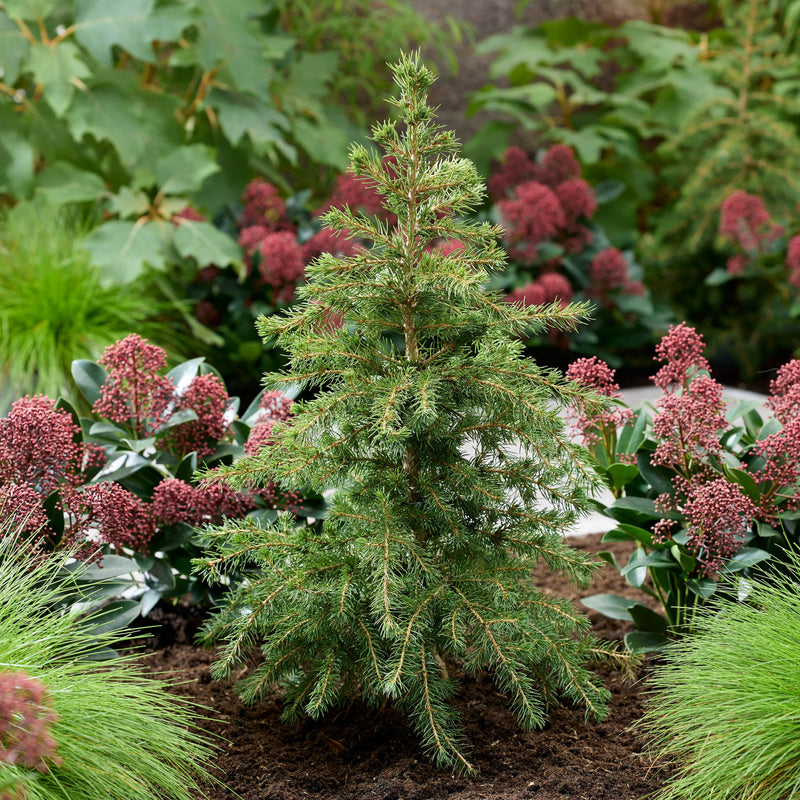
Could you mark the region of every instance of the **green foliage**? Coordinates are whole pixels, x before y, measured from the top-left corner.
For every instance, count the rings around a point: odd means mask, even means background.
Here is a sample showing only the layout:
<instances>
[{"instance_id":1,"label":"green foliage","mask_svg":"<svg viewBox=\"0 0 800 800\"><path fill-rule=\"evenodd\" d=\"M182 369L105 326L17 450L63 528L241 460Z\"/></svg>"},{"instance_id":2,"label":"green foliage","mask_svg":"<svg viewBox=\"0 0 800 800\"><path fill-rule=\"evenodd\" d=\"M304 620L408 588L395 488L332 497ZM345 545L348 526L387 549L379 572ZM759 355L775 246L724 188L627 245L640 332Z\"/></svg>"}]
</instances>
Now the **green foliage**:
<instances>
[{"instance_id":1,"label":"green foliage","mask_svg":"<svg viewBox=\"0 0 800 800\"><path fill-rule=\"evenodd\" d=\"M511 86L489 85L472 97L471 110L497 114L469 144L469 152L485 166L500 154L512 130L574 146L589 181L619 180L627 185L623 195L596 215L612 242L622 247L634 244L646 271L646 283L653 293L668 300L676 316L698 326L707 337L715 360L732 362L729 381L753 380L759 368L779 366L795 326L787 315L792 300L773 284L704 285L705 279L719 270L722 260L715 234L720 206L736 189L761 196L778 222L790 220L800 195L800 184L793 168L800 154L798 131L800 86L794 65L798 4L722 1L715 5L725 24L702 34L637 21L611 27L570 18L491 37L479 46L482 52L498 53L490 71L494 80L506 79Z\"/></svg>"},{"instance_id":2,"label":"green foliage","mask_svg":"<svg viewBox=\"0 0 800 800\"><path fill-rule=\"evenodd\" d=\"M139 273L143 262L161 269L172 248L202 260L211 250L220 265L237 261L239 250L215 233L212 225L188 225L175 229L166 222L191 199L214 212L235 198L254 170L274 176L313 165L315 169L343 169L350 137L359 135L341 112L327 101L328 82L337 69L337 56L330 52L300 54L294 51L295 40L279 27L276 11L257 0L195 0L177 4L154 0L140 0L122 5L109 0L38 5L8 1L0 3L0 40L4 55L0 85L0 125L5 133L0 148L0 192L20 199L36 191L50 194L62 201L101 202L115 218L99 228L87 243L98 263L117 265L122 281Z\"/></svg>"},{"instance_id":3,"label":"green foliage","mask_svg":"<svg viewBox=\"0 0 800 800\"><path fill-rule=\"evenodd\" d=\"M47 731L56 749L40 762L40 769L24 765L25 758L0 760L0 787L7 792L22 790L27 800L154 800L167 797L183 800L195 797L202 784L213 780L208 771L213 750L196 725L197 713L188 703L165 691L166 683L145 675L130 657L113 656L107 647L118 635L112 631L102 632L103 614L86 619L63 605L64 597L73 591L68 551L48 559L32 560L14 527L13 519L5 517L0 524L0 680L8 673L24 674L44 686L46 707L40 709L49 719ZM9 745L14 756L13 740L4 739L4 747ZM13 701L5 696L5 709Z\"/></svg>"},{"instance_id":4,"label":"green foliage","mask_svg":"<svg viewBox=\"0 0 800 800\"><path fill-rule=\"evenodd\" d=\"M464 23L449 15L445 19L446 27L441 29L403 0L276 0L283 26L298 38L298 47L304 52L328 51L339 59L338 68L331 77L330 90L363 126L381 114L380 100L393 89L389 65L397 52L413 44L434 46L440 62L446 64L452 73L458 66L451 46L470 31Z\"/></svg>"},{"instance_id":5,"label":"green foliage","mask_svg":"<svg viewBox=\"0 0 800 800\"><path fill-rule=\"evenodd\" d=\"M671 764L675 771L656 797L660 800L712 800L742 797L776 800L796 796L800 790L800 754L796 733L800 710L796 677L800 662L798 647L800 602L797 578L800 562L795 552L789 558L792 568L789 576L767 576L746 582L746 602L725 601L717 614L704 613L698 617L695 637L671 645L647 682L650 692L642 727L652 738L651 748L657 758Z\"/></svg>"},{"instance_id":6,"label":"green foliage","mask_svg":"<svg viewBox=\"0 0 800 800\"><path fill-rule=\"evenodd\" d=\"M692 253L713 237L718 213L723 201L736 189L762 196L779 219L791 215L800 197L800 182L794 169L800 154L798 86L794 54L785 54L780 31L780 15L758 0L739 2L724 0L719 5L726 26L708 37L708 50L702 63L707 74L721 90L691 110L680 126L664 143L659 152L667 161L664 175L676 194L676 203L660 220L655 232L654 258L668 250Z\"/></svg>"},{"instance_id":7,"label":"green foliage","mask_svg":"<svg viewBox=\"0 0 800 800\"><path fill-rule=\"evenodd\" d=\"M633 622L638 630L626 635L625 644L633 654L664 649L674 638L695 633L698 613L705 607L717 605L726 575L747 575L760 562L781 563L784 547L798 542L797 485L798 458L793 443L797 425L796 410L787 418L763 420L754 401L742 401L725 410L721 386L711 379L700 353L677 386L656 381L663 391L651 414L644 406L633 411L620 404L614 414L578 414L578 425L614 499L603 511L618 525L603 536L603 542L634 542L636 547L626 564L619 564L611 551L598 554L617 569L629 584L641 590L660 605L664 614L656 613L643 603L610 593L583 598L581 603L612 618ZM567 374L579 379L588 361L573 363ZM792 362L783 369L793 369L798 362ZM781 404L774 396L769 405Z\"/></svg>"},{"instance_id":8,"label":"green foliage","mask_svg":"<svg viewBox=\"0 0 800 800\"><path fill-rule=\"evenodd\" d=\"M84 398L92 408L91 416L80 419L84 443L103 449L106 464L91 477L91 483L116 482L144 501L155 526L152 538L141 547L106 547L100 576L109 574L113 566L117 580L115 596L126 595L119 610L130 617L146 616L160 599L188 598L197 605L217 604L239 576L231 572L224 586L212 585L191 572L191 561L204 555L196 537L196 528L224 517L246 516L256 527L276 520L277 508L291 508L296 519L325 516L325 504L321 497L309 495L302 502L299 497L284 495L276 486L262 494L238 495L230 490L221 493L199 483L200 477L222 464L233 464L244 456L247 443L254 431L272 421L260 404L263 392L239 415L239 399L225 397L224 419L204 415L202 398L192 407L181 406L181 398L199 376L214 376L225 389L216 371L200 357L179 364L165 375L174 392L160 400L177 409L154 427L142 432L135 419L125 419L97 408L97 400L112 380L102 365L89 361L73 362L73 376ZM193 426L206 426L215 432L204 440L182 433ZM158 496L168 480L177 493ZM160 401L152 394L141 402L150 408ZM175 441L187 441L183 449L176 449ZM140 374L141 384L147 385L149 375ZM284 393L287 403L297 390Z\"/></svg>"},{"instance_id":9,"label":"green foliage","mask_svg":"<svg viewBox=\"0 0 800 800\"><path fill-rule=\"evenodd\" d=\"M504 266L496 227L456 219L482 202L483 188L472 163L457 157L454 135L439 130L425 96L433 78L415 55L394 65L403 127L392 121L375 126L373 136L386 155L385 160L358 145L351 148L352 171L376 186L387 210L398 216L395 228L347 209L332 209L324 219L334 231L349 230L373 245L349 257L321 256L308 268L308 282L298 290L299 302L283 316L260 319L259 330L289 353L288 371L266 376L267 387L295 382L318 391L314 399L298 403L292 422L274 428L272 445L222 471L234 488L275 480L289 488L331 492L329 513L320 531L298 527L285 515L268 531L237 521L206 532L205 543L215 554L197 565L207 580L233 567L248 575L205 629L206 641L226 641L213 673L229 677L260 642L264 660L240 686L245 700L254 700L279 683L286 701L284 718L317 717L359 695L375 706L389 700L405 711L436 764L472 773L457 715L449 701L458 689L457 672L490 671L524 729L544 725L547 710L560 695L600 718L607 695L582 664L598 652L586 633L587 621L566 601L541 592L533 586L532 569L539 560L581 582L590 578L592 563L566 543L562 532L588 502L587 492L595 481L582 452L565 434L557 407L587 392L522 356L521 331L545 326L574 327L586 309L576 305L520 308L482 290L488 274ZM446 256L427 246L440 239L457 239L465 247Z\"/></svg>"},{"instance_id":10,"label":"green foliage","mask_svg":"<svg viewBox=\"0 0 800 800\"><path fill-rule=\"evenodd\" d=\"M500 52L490 67L490 78L507 80L511 86L488 85L472 96L469 113L490 112L496 115L467 145L467 150L485 170L491 158L499 158L512 131L522 131L573 147L590 181L619 180L625 184L625 193L597 217L615 243L630 245L630 233L638 228L640 209L653 201L657 189L651 144L672 136L692 110L724 93L705 70L701 46L689 33L636 20L614 27L567 17L532 28L516 27L510 32L489 37L477 46L480 53Z\"/></svg>"},{"instance_id":11,"label":"green foliage","mask_svg":"<svg viewBox=\"0 0 800 800\"><path fill-rule=\"evenodd\" d=\"M97 359L105 347L133 332L139 332L173 348L182 344L166 302L156 300L152 289L139 279L126 286L105 285L102 271L91 264L81 244L87 228L78 215L41 201L22 203L7 213L0 226L0 381L3 385L0 408L22 394L44 393L78 401L70 371L72 361L77 358Z\"/></svg>"}]
</instances>

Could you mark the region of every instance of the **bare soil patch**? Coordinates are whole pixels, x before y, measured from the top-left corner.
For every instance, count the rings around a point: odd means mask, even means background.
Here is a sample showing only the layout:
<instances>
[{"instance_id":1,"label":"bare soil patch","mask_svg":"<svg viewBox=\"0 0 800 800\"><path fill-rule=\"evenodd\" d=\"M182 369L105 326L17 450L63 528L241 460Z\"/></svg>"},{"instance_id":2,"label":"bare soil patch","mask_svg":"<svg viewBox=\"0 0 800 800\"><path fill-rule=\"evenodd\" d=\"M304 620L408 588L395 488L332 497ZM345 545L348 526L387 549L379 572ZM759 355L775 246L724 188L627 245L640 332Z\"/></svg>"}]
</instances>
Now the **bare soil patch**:
<instances>
[{"instance_id":1,"label":"bare soil patch","mask_svg":"<svg viewBox=\"0 0 800 800\"><path fill-rule=\"evenodd\" d=\"M596 669L612 693L609 717L602 723L587 722L579 709L555 708L546 729L528 733L519 730L503 697L487 677L463 678L463 690L458 702L473 749L470 755L481 773L475 780L454 775L431 766L400 713L389 707L379 711L358 705L319 722L307 721L292 728L280 723L281 704L277 696L248 707L237 698L231 684L214 680L209 673L214 654L192 644L201 619L190 609L156 609L156 620L159 626L147 643L149 668L181 684L173 690L206 707L200 726L223 739L217 763L220 778L229 788L209 787L208 800L298 800L305 798L376 800L635 800L658 789L665 775L653 768L642 738L630 727L642 714L641 676L632 682L604 666ZM603 566L588 590L577 590L558 575L539 574L540 586L573 599L604 591L642 598L611 567ZM629 628L624 624L590 613L596 635L618 641ZM620 558L630 555L629 544L600 545L600 534L576 540L577 547L591 551L613 549Z\"/></svg>"}]
</instances>

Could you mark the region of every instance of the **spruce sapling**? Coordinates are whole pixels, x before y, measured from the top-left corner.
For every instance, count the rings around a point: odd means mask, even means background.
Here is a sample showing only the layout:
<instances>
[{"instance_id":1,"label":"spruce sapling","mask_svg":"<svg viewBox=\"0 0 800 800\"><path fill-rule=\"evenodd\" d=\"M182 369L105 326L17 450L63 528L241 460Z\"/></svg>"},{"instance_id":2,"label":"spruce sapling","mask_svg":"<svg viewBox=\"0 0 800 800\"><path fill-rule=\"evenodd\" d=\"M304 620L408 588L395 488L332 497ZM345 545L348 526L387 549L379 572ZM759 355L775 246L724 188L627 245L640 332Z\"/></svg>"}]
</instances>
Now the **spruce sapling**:
<instances>
[{"instance_id":1,"label":"spruce sapling","mask_svg":"<svg viewBox=\"0 0 800 800\"><path fill-rule=\"evenodd\" d=\"M402 121L377 124L372 131L384 157L355 145L351 150L352 172L374 185L397 220L395 227L339 209L327 213L327 225L371 241L373 246L345 259L325 254L311 265L297 304L284 316L259 319L263 339L274 340L290 356L287 372L265 376L268 387L295 381L318 392L312 400L296 403L294 419L275 429L272 445L224 470L227 482L236 487L276 480L288 489L335 490L321 531L298 527L285 515L269 531L241 519L204 534L212 555L199 566L211 580L233 569L249 569L249 581L236 589L205 630L206 641L226 641L214 674L227 677L259 642L265 659L240 686L244 699L253 701L279 683L286 701L284 718L315 717L358 696L375 705L390 699L405 712L436 764L472 773L457 715L449 702L458 689L457 673L490 672L525 730L545 724L547 709L560 696L584 706L588 715L602 717L607 693L583 666L594 652L585 619L566 601L536 590L530 574L539 560L581 582L589 579L591 561L566 543L562 534L583 506L594 479L580 449L566 436L557 408L580 399L591 402L589 392L525 357L519 334L526 329L573 328L586 310L579 306L528 307L505 303L484 288L488 274L504 266L496 226L457 219L481 203L484 190L472 162L458 157L455 136L440 129L426 100L432 74L412 55L393 66ZM450 240L464 245L445 256L435 244Z\"/></svg>"}]
</instances>

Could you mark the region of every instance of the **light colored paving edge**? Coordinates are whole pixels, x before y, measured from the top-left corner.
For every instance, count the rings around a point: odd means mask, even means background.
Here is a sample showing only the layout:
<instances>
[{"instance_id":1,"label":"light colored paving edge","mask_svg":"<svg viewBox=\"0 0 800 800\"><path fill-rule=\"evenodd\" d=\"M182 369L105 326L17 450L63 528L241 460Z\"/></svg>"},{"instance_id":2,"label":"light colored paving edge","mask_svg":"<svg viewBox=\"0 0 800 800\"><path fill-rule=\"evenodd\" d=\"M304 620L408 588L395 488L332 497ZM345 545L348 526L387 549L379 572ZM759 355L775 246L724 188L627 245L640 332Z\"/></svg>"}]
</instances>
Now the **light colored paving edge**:
<instances>
[{"instance_id":1,"label":"light colored paving edge","mask_svg":"<svg viewBox=\"0 0 800 800\"><path fill-rule=\"evenodd\" d=\"M604 533L616 527L615 521L598 512L593 512L581 518L578 522L565 532L567 536L576 538L597 533ZM645 404L654 406L662 391L652 386L630 388L622 390L624 400L631 408L636 409ZM739 401L753 401L759 403L758 411L765 420L770 415L766 405L767 396L747 390L724 386L723 395L730 406ZM613 496L610 491L604 490L594 497L605 505L609 505L613 500Z\"/></svg>"}]
</instances>

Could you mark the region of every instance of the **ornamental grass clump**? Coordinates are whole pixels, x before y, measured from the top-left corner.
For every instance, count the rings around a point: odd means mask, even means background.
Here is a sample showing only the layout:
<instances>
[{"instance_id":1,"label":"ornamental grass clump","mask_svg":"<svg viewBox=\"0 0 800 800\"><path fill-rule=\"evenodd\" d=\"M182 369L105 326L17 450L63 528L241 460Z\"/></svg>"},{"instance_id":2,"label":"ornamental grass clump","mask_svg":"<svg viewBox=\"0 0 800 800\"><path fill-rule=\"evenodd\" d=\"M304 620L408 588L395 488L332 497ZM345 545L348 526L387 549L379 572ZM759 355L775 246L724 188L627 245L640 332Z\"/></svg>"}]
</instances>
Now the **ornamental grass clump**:
<instances>
[{"instance_id":1,"label":"ornamental grass clump","mask_svg":"<svg viewBox=\"0 0 800 800\"><path fill-rule=\"evenodd\" d=\"M187 800L198 796L202 784L208 782L212 746L196 726L197 714L188 703L165 691L165 682L146 676L130 657L114 656L107 647L119 636L115 630L102 632L103 614L88 618L64 607L64 597L74 592L74 579L86 568L71 560L69 551L32 558L18 523L5 513L0 523L0 799L5 800Z\"/></svg>"},{"instance_id":2,"label":"ornamental grass clump","mask_svg":"<svg viewBox=\"0 0 800 800\"><path fill-rule=\"evenodd\" d=\"M652 738L652 749L660 761L674 765L675 771L657 796L658 800L730 800L744 798L779 800L800 796L800 746L796 732L800 723L800 690L796 681L800 665L800 587L797 582L800 560L795 552L786 558L792 567L788 575L770 574L747 582L745 603L730 599L721 603L717 613L705 608L695 619L695 635L671 645L648 681L651 691L642 725Z\"/></svg>"},{"instance_id":3,"label":"ornamental grass clump","mask_svg":"<svg viewBox=\"0 0 800 800\"><path fill-rule=\"evenodd\" d=\"M498 228L455 218L479 205L485 193L472 163L456 156L457 141L436 125L425 95L433 77L414 55L393 66L402 121L378 124L372 133L383 155L352 147L352 173L374 185L397 225L342 209L331 209L324 220L335 231L348 231L373 245L345 257L324 254L310 265L296 304L285 316L259 319L259 333L288 353L288 370L265 377L268 389L294 382L317 394L295 405L293 419L272 426L270 446L220 471L237 490L275 480L288 490L329 491L330 507L321 529L301 528L286 514L268 531L240 519L206 532L204 542L214 554L197 565L206 579L240 569L248 575L205 628L205 642L225 642L213 674L230 677L260 643L264 659L240 685L244 700L253 701L279 685L286 702L283 719L315 718L358 697L377 707L390 700L405 713L436 764L473 773L458 715L451 703L462 675L489 672L525 730L541 726L559 697L583 706L588 716L603 717L608 693L584 665L600 653L587 633L588 621L565 600L537 590L531 573L538 562L584 583L592 573L591 559L568 546L563 534L586 504L595 475L565 432L558 408L578 399L590 405L598 396L523 356L522 332L553 327L572 329L585 313L585 305L505 303L499 294L484 291L488 273L504 268ZM435 247L456 240L460 248Z\"/></svg>"}]
</instances>

